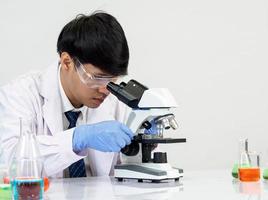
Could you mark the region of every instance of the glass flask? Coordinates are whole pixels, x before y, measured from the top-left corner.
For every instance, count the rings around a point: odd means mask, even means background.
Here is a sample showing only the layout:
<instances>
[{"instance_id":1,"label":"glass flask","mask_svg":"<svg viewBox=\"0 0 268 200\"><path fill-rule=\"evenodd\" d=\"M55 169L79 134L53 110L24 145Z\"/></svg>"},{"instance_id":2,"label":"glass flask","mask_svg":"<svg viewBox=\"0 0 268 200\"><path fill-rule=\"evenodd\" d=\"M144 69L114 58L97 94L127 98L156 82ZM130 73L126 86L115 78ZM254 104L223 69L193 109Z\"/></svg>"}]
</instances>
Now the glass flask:
<instances>
[{"instance_id":1,"label":"glass flask","mask_svg":"<svg viewBox=\"0 0 268 200\"><path fill-rule=\"evenodd\" d=\"M39 149L36 138L36 130L35 126L34 119L21 119L20 117L19 121L20 137L16 147L16 150L10 166L9 173L10 179L11 179L13 200L36 200L43 199L44 188L43 173L44 173L43 168L43 162L41 158Z\"/></svg>"},{"instance_id":2,"label":"glass flask","mask_svg":"<svg viewBox=\"0 0 268 200\"><path fill-rule=\"evenodd\" d=\"M242 153L244 152L248 152L248 139L241 139L239 140L238 149L238 155L237 159L239 160L241 156ZM238 178L238 174L239 162L236 162L233 166L232 171L232 175L234 178Z\"/></svg>"}]
</instances>

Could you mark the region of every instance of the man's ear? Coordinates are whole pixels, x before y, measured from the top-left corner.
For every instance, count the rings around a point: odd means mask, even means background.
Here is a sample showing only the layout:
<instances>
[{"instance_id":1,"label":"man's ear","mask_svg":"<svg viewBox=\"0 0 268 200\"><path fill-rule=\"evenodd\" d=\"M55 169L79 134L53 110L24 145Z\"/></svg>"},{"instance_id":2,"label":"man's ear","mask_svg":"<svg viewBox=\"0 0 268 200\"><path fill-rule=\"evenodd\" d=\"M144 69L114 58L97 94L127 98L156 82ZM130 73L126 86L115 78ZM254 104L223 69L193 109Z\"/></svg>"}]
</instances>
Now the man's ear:
<instances>
[{"instance_id":1,"label":"man's ear","mask_svg":"<svg viewBox=\"0 0 268 200\"><path fill-rule=\"evenodd\" d=\"M68 71L69 70L73 67L74 67L74 64L72 59L70 55L68 55L70 54L66 52L62 52L60 56L60 60L61 66L63 69Z\"/></svg>"}]
</instances>

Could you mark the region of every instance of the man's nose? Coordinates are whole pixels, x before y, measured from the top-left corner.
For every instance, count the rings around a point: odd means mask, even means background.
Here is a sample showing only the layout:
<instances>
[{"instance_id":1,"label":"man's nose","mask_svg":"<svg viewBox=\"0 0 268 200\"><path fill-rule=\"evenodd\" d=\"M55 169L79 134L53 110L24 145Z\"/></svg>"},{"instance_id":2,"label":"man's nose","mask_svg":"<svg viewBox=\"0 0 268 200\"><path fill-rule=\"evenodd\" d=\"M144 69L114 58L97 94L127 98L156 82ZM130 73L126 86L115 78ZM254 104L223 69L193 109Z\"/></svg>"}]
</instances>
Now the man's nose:
<instances>
[{"instance_id":1,"label":"man's nose","mask_svg":"<svg viewBox=\"0 0 268 200\"><path fill-rule=\"evenodd\" d=\"M105 84L104 86L100 86L98 89L98 93L99 92L106 95L106 96L110 94L110 93L107 89Z\"/></svg>"}]
</instances>

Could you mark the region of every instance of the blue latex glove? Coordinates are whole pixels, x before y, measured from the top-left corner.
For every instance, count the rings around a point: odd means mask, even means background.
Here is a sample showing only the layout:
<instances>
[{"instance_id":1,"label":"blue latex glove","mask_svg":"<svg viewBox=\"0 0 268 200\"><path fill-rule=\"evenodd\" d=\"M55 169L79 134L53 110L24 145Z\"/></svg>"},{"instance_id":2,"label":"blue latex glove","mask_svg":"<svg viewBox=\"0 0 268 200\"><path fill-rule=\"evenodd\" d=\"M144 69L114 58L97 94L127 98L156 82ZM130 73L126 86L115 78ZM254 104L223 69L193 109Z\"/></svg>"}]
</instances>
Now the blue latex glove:
<instances>
[{"instance_id":1,"label":"blue latex glove","mask_svg":"<svg viewBox=\"0 0 268 200\"><path fill-rule=\"evenodd\" d=\"M131 143L131 139L132 139L134 135L132 131L128 127L121 123L112 119L111 121L104 121L99 123L87 125L83 125L76 127L74 131L72 144L73 144L73 152L79 152L87 148L91 148L97 150L105 152L119 152L122 148Z\"/></svg>"}]
</instances>

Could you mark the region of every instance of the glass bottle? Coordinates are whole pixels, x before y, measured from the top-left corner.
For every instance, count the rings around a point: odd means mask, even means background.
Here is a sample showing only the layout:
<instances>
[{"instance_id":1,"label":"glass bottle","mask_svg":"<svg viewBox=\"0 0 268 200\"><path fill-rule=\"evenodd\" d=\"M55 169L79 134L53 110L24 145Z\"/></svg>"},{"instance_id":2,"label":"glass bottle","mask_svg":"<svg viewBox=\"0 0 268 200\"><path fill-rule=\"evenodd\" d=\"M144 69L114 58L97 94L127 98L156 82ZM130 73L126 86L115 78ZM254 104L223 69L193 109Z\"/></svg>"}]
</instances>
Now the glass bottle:
<instances>
[{"instance_id":1,"label":"glass bottle","mask_svg":"<svg viewBox=\"0 0 268 200\"><path fill-rule=\"evenodd\" d=\"M36 200L43 199L44 188L43 173L44 173L43 168L43 162L41 158L39 148L36 139L36 133L35 124L33 119L21 119L21 117L19 121L20 131L20 137L16 147L16 151L10 166L9 173L11 179L13 199L16 200L29 200L27 199Z\"/></svg>"}]
</instances>

